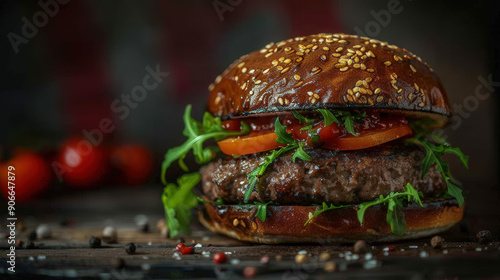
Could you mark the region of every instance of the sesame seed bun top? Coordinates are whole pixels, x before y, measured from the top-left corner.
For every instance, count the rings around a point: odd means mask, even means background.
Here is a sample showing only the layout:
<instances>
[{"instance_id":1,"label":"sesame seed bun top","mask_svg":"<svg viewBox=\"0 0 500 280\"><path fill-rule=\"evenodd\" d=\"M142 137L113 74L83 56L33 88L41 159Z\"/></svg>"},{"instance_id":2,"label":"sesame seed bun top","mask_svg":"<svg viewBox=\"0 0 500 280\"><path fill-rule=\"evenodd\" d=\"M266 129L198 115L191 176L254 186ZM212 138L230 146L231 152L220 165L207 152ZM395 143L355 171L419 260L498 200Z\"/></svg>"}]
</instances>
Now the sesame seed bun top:
<instances>
[{"instance_id":1,"label":"sesame seed bun top","mask_svg":"<svg viewBox=\"0 0 500 280\"><path fill-rule=\"evenodd\" d=\"M431 117L443 125L450 113L449 104L445 91L439 79L430 66L414 54L404 49L371 38L342 34L318 34L285 40L275 44L271 43L260 50L243 56L227 68L209 87L210 93L207 106L210 113L225 118L251 115L261 113L271 113L296 110L305 111L321 108L334 109L377 109L387 111L398 110L408 115Z\"/></svg>"}]
</instances>

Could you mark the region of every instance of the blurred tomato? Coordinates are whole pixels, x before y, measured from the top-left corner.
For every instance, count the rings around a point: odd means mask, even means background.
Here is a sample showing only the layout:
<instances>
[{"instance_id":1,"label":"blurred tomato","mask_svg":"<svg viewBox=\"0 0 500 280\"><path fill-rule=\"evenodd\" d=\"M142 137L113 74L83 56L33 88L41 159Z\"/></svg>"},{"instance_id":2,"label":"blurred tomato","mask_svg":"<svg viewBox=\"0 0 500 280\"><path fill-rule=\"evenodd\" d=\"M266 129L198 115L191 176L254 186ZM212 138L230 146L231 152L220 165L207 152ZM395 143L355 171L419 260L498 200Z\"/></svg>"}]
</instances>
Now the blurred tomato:
<instances>
[{"instance_id":1,"label":"blurred tomato","mask_svg":"<svg viewBox=\"0 0 500 280\"><path fill-rule=\"evenodd\" d=\"M111 167L114 171L114 182L119 184L138 185L146 183L152 174L153 168L153 157L150 151L146 148L140 145L134 144L126 144L113 148L110 155Z\"/></svg>"},{"instance_id":2,"label":"blurred tomato","mask_svg":"<svg viewBox=\"0 0 500 280\"><path fill-rule=\"evenodd\" d=\"M108 158L103 149L99 146L95 146L85 139L81 138L72 138L65 142L60 149L57 162L58 162L58 166L57 171L65 182L76 188L90 188L95 187L102 183L104 176L108 169Z\"/></svg>"},{"instance_id":3,"label":"blurred tomato","mask_svg":"<svg viewBox=\"0 0 500 280\"><path fill-rule=\"evenodd\" d=\"M15 200L19 202L27 201L47 190L52 181L52 174L49 166L41 156L34 152L22 150L24 151L20 152L13 158L0 167L0 173L1 171L0 178L1 192L5 197L9 196L9 191L15 191ZM14 168L9 175L8 166L13 166ZM12 182L10 190L8 182ZM15 185L15 189L11 187Z\"/></svg>"}]
</instances>

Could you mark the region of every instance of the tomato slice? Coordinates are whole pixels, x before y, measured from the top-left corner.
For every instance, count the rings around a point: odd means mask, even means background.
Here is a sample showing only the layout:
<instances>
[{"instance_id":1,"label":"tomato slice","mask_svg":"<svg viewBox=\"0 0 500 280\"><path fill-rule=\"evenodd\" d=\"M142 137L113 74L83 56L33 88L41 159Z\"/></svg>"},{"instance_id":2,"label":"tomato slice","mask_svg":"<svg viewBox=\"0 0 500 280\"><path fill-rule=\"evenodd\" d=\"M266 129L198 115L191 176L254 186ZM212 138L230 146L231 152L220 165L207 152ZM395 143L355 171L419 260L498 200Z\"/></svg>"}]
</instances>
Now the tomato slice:
<instances>
[{"instance_id":1,"label":"tomato slice","mask_svg":"<svg viewBox=\"0 0 500 280\"><path fill-rule=\"evenodd\" d=\"M272 150L284 145L275 142L277 136L273 131L268 133L252 133L248 135L235 137L227 138L218 142L217 143L222 152L229 155L241 155L252 154L260 152Z\"/></svg>"},{"instance_id":2,"label":"tomato slice","mask_svg":"<svg viewBox=\"0 0 500 280\"><path fill-rule=\"evenodd\" d=\"M336 139L335 144L329 147L324 147L324 148L340 150L355 150L367 148L371 147L391 141L402 137L408 135L413 134L411 129L408 125L404 124L399 126L383 129L369 130L356 137L352 135L347 136Z\"/></svg>"}]
</instances>

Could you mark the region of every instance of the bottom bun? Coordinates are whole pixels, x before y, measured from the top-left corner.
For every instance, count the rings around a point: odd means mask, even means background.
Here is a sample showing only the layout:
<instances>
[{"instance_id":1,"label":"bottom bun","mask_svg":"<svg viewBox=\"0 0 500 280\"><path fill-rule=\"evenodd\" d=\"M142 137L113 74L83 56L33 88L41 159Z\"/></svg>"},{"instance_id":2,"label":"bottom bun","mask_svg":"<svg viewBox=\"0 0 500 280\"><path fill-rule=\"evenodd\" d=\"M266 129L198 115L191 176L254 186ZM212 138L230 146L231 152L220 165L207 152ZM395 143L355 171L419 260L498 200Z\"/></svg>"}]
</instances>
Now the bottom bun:
<instances>
[{"instance_id":1,"label":"bottom bun","mask_svg":"<svg viewBox=\"0 0 500 280\"><path fill-rule=\"evenodd\" d=\"M457 223L463 218L464 206L459 207L455 199L439 199L441 200L423 201L423 208L414 202L403 208L407 227L405 233L400 237L392 233L389 225L386 221L387 206L378 205L370 207L365 212L363 224L358 223L356 206L326 211L314 218L304 227L310 213L320 210L321 206L267 206L267 216L264 223L256 216L257 206L221 205L206 204L199 212L199 219L203 225L212 231L243 241L268 244L285 243L352 243L358 240L364 240L370 242L387 242L426 237L447 230Z\"/></svg>"}]
</instances>

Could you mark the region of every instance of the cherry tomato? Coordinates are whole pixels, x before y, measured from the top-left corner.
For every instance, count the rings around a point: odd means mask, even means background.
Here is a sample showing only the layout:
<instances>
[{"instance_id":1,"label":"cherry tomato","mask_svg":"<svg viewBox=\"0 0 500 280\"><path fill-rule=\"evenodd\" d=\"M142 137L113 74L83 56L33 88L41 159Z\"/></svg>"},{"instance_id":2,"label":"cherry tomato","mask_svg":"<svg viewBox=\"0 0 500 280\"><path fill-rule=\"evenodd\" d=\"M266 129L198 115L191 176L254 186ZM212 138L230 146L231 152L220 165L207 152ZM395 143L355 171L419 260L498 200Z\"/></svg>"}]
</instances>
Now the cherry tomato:
<instances>
[{"instance_id":1,"label":"cherry tomato","mask_svg":"<svg viewBox=\"0 0 500 280\"><path fill-rule=\"evenodd\" d=\"M217 264L222 264L226 262L227 260L227 258L225 254L221 252L217 252L219 253L215 253L213 257L213 262Z\"/></svg>"},{"instance_id":2,"label":"cherry tomato","mask_svg":"<svg viewBox=\"0 0 500 280\"><path fill-rule=\"evenodd\" d=\"M192 253L194 249L193 247L183 246L185 247L181 247L180 250L181 254L184 255L188 254L192 254Z\"/></svg>"},{"instance_id":3,"label":"cherry tomato","mask_svg":"<svg viewBox=\"0 0 500 280\"><path fill-rule=\"evenodd\" d=\"M129 144L112 148L110 156L110 162L112 170L115 172L115 183L131 185L140 185L146 183L152 174L153 168L153 157L150 151L146 148L140 145L134 144Z\"/></svg>"},{"instance_id":4,"label":"cherry tomato","mask_svg":"<svg viewBox=\"0 0 500 280\"><path fill-rule=\"evenodd\" d=\"M73 138L64 143L61 148L58 157L57 164L58 170L55 172L59 173L63 180L75 188L90 188L95 187L102 183L105 174L106 174L108 166L108 158L103 149L99 146L95 146L85 139L81 138Z\"/></svg>"},{"instance_id":5,"label":"cherry tomato","mask_svg":"<svg viewBox=\"0 0 500 280\"><path fill-rule=\"evenodd\" d=\"M8 198L9 196L14 197L16 202L28 201L46 191L52 182L53 177L49 166L41 156L31 151L23 151L0 167L1 190L3 195ZM9 166L13 167L10 171Z\"/></svg>"}]
</instances>

